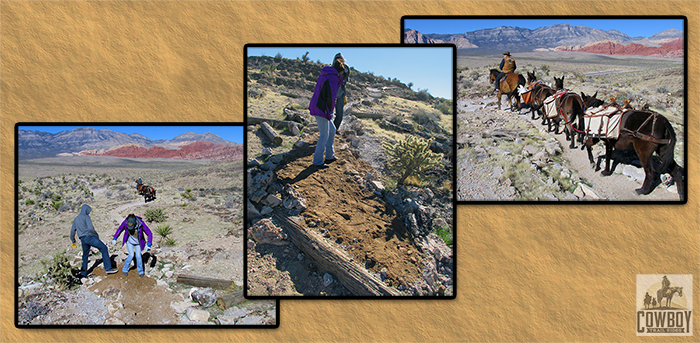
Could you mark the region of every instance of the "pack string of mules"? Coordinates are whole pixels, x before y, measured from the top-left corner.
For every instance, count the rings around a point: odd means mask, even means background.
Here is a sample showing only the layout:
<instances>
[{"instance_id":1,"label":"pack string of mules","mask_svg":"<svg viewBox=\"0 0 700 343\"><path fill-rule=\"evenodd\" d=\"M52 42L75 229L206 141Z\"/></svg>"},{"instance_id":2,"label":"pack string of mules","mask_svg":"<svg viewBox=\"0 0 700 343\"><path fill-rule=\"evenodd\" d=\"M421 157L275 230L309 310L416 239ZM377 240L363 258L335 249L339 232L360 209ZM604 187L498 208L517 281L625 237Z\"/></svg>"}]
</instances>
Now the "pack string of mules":
<instances>
[{"instance_id":1,"label":"pack string of mules","mask_svg":"<svg viewBox=\"0 0 700 343\"><path fill-rule=\"evenodd\" d=\"M589 161L596 171L600 165L595 163L592 153L592 146L601 140L606 147L604 176L611 175L610 162L613 148L620 150L635 150L645 173L645 177L642 186L635 191L639 194L649 194L653 190L654 174L669 171L675 180L680 199L685 201L685 183L681 167L674 161L674 149L676 141L675 132L670 123L663 115L649 110L648 104L638 110L631 106L630 100L625 100L623 105L619 105L613 96L608 104L596 98L597 92L591 96L587 96L582 92L578 94L564 88L564 77L560 78L554 77L555 85L554 89L538 80L533 72L527 72L527 83L517 86L516 109L530 108L532 120L536 120L539 115L542 119L542 125L547 125L547 131L559 134L559 125L563 120L566 139L571 141L570 148L576 148L575 140L582 143L581 149L587 148ZM652 155L655 151L662 161L656 169L652 162Z\"/></svg>"}]
</instances>

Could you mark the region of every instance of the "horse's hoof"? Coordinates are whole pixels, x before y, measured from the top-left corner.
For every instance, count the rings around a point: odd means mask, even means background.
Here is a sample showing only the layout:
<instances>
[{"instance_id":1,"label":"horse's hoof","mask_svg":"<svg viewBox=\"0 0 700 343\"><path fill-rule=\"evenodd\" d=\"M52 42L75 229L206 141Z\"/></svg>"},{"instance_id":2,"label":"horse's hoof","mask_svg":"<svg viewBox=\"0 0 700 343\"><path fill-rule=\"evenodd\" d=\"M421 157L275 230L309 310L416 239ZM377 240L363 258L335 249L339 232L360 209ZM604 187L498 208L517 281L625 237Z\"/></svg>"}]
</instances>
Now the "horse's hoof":
<instances>
[{"instance_id":1,"label":"horse's hoof","mask_svg":"<svg viewBox=\"0 0 700 343\"><path fill-rule=\"evenodd\" d=\"M647 195L652 192L650 191L652 190L645 190L642 188L637 188L639 189L635 189L635 192L640 195Z\"/></svg>"},{"instance_id":2,"label":"horse's hoof","mask_svg":"<svg viewBox=\"0 0 700 343\"><path fill-rule=\"evenodd\" d=\"M605 171L604 169L604 171L600 173L604 176L608 176L612 175L612 171Z\"/></svg>"}]
</instances>

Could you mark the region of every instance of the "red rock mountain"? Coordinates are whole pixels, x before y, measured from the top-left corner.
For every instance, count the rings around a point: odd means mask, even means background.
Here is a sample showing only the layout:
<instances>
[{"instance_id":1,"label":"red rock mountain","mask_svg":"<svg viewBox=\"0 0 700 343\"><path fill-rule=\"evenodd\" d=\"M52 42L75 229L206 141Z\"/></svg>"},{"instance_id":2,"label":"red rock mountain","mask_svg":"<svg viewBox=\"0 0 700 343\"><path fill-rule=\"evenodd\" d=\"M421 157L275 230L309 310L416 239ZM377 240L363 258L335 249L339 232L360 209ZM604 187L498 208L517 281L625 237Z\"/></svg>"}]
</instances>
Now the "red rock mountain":
<instances>
[{"instance_id":1,"label":"red rock mountain","mask_svg":"<svg viewBox=\"0 0 700 343\"><path fill-rule=\"evenodd\" d=\"M684 49L684 38L677 38L661 44L658 46L647 46L635 43L623 45L613 41L605 41L592 43L582 46L564 46L555 48L555 50L564 51L572 51L611 55L638 55L662 57L673 58L682 58Z\"/></svg>"},{"instance_id":2,"label":"red rock mountain","mask_svg":"<svg viewBox=\"0 0 700 343\"><path fill-rule=\"evenodd\" d=\"M80 154L84 155L109 156L131 158L166 158L190 160L198 160L202 159L222 161L234 161L243 159L243 149L242 145L236 146L228 146L205 141L196 141L179 146L179 149L167 149L159 146L153 147L148 149L136 144L129 144L114 147L108 150L93 151L82 151Z\"/></svg>"}]
</instances>

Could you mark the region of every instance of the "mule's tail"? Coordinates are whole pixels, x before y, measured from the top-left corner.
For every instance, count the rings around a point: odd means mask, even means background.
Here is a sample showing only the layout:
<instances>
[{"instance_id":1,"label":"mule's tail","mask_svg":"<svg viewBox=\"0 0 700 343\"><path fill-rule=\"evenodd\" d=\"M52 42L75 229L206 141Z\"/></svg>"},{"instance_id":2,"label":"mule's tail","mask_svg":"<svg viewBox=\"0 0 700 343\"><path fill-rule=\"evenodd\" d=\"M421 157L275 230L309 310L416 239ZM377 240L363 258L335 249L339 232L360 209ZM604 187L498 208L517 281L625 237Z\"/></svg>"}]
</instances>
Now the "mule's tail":
<instances>
[{"instance_id":1,"label":"mule's tail","mask_svg":"<svg viewBox=\"0 0 700 343\"><path fill-rule=\"evenodd\" d=\"M673 128L668 120L665 120L666 137L662 137L665 138L670 139L669 143L659 148L659 154L661 158L661 163L658 168L655 172L662 173L669 167L674 160L674 150L676 142L676 136L675 132Z\"/></svg>"}]
</instances>

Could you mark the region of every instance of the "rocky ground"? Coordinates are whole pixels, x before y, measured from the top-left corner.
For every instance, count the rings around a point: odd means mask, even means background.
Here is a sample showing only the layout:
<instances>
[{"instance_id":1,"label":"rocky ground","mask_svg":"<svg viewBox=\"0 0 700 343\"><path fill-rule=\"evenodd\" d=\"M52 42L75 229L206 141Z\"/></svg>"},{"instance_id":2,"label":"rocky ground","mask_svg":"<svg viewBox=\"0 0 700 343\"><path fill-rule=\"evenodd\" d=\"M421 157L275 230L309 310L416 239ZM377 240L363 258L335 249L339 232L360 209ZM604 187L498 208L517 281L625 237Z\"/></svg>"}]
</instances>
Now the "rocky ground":
<instances>
[{"instance_id":1,"label":"rocky ground","mask_svg":"<svg viewBox=\"0 0 700 343\"><path fill-rule=\"evenodd\" d=\"M272 217L273 212L281 213L317 234L326 242L349 255L352 261L404 296L454 295L452 248L445 243L445 237L451 242L454 222L452 200L452 116L441 114L424 102L409 99L395 88L358 87L359 82L354 84L340 132L335 138L336 160L326 169L310 169L313 149L318 138L317 126L303 106L312 95L308 87L293 88L280 77L269 83L264 75L258 75L249 84L249 99L247 112L249 117L296 121L300 130L277 128L283 140L281 144L273 144L257 124L248 127L248 206L247 295L266 296L363 296L368 294L354 294L341 283L339 277L321 267L291 242L284 226ZM386 169L387 154L381 142L395 143L410 134L434 139L434 150L444 153L443 165L429 172L411 185L397 185L396 175ZM287 65L286 74L295 67Z\"/></svg>"},{"instance_id":2,"label":"rocky ground","mask_svg":"<svg viewBox=\"0 0 700 343\"><path fill-rule=\"evenodd\" d=\"M612 176L604 177L589 164L586 152L581 150L577 142L577 149L570 149L564 134L549 133L539 119L532 120L529 110L510 112L504 95L501 111L497 110L496 98L484 72L492 61L485 57L463 56L458 59L458 88L459 98L457 102L457 201L518 201L522 200L569 201L589 200L658 201L679 200L675 181L668 173L657 175L656 186L650 195L637 195L634 189L641 187L644 175L634 151L615 151L612 158L618 162ZM641 57L613 57L575 53L525 53L517 57L520 72L534 71L538 78L552 85L554 76L565 76L565 87L575 92L583 92L590 96L597 91L599 100L615 96L619 101L630 99L633 105L640 107L646 103L654 110L668 118L676 131L678 141L675 147L675 159L679 165L684 166L684 124L682 60ZM594 146L593 154L597 161L602 161L605 153L603 143Z\"/></svg>"},{"instance_id":3,"label":"rocky ground","mask_svg":"<svg viewBox=\"0 0 700 343\"><path fill-rule=\"evenodd\" d=\"M260 325L277 324L275 301L247 301L224 310L210 304L198 302L190 295L205 291L221 295L241 290L243 285L242 182L242 162L215 163L199 161L144 160L103 157L63 157L51 159L20 161L18 200L18 275L20 324L255 324ZM117 263L119 273L107 275L102 267L100 254L94 248L90 257L91 275L80 280L76 286L66 289L47 275L42 261L50 261L56 254L65 254L75 274L80 267L82 250L70 248L69 234L72 221L83 203L92 206L91 218L101 240L108 244L112 261ZM146 276L140 279L133 266L127 277L120 273L127 253L125 247L110 245L111 237L129 212L145 218L148 209L165 211L164 221L147 223L153 232L154 256L146 266ZM233 281L233 286L226 290L198 289L176 281L179 274L214 278ZM157 189L158 199L148 203L136 194L133 181L139 177ZM170 242L156 233L157 228L171 226Z\"/></svg>"}]
</instances>

